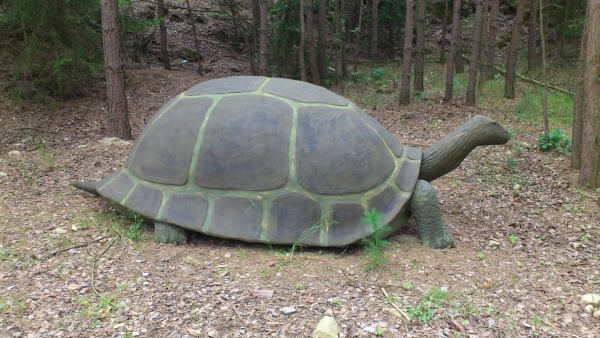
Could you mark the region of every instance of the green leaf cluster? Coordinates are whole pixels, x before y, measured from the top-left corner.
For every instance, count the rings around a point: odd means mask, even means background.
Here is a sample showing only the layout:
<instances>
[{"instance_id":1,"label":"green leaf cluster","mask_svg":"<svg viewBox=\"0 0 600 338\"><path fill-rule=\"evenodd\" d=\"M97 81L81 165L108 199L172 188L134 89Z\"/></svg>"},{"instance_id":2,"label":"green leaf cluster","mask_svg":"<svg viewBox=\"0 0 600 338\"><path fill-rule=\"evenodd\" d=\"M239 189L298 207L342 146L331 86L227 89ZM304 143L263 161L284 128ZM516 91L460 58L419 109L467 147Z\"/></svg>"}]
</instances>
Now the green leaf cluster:
<instances>
[{"instance_id":1,"label":"green leaf cluster","mask_svg":"<svg viewBox=\"0 0 600 338\"><path fill-rule=\"evenodd\" d=\"M549 131L547 136L547 138L545 132L538 136L538 145L541 150L549 150L553 149L560 153L568 153L571 148L571 139L566 133L566 132L557 127L553 130Z\"/></svg>"},{"instance_id":2,"label":"green leaf cluster","mask_svg":"<svg viewBox=\"0 0 600 338\"><path fill-rule=\"evenodd\" d=\"M384 251L391 243L384 238L389 234L391 230L389 226L379 226L383 217L383 216L379 211L373 208L364 212L360 222L369 226L370 226L372 233L360 242L363 246L366 260L365 268L366 270L381 269L385 263L389 262L389 257Z\"/></svg>"}]
</instances>

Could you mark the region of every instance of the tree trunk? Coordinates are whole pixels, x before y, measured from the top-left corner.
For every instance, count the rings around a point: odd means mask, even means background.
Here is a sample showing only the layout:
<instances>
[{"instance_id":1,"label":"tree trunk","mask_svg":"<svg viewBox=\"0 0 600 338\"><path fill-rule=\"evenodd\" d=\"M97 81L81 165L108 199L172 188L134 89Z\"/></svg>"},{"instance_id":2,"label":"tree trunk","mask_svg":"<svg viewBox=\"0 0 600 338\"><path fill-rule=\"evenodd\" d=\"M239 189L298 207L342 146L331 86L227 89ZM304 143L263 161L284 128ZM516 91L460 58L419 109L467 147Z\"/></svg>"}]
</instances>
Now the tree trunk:
<instances>
[{"instance_id":1,"label":"tree trunk","mask_svg":"<svg viewBox=\"0 0 600 338\"><path fill-rule=\"evenodd\" d=\"M495 52L498 27L499 5L499 0L491 0L490 14L489 27L489 31L487 45L486 77L486 79L490 80L494 78L495 73L494 69L495 65Z\"/></svg>"},{"instance_id":2,"label":"tree trunk","mask_svg":"<svg viewBox=\"0 0 600 338\"><path fill-rule=\"evenodd\" d=\"M318 0L318 15L317 22L318 26L317 28L318 32L317 45L317 62L319 73L321 79L327 79L327 70L326 49L327 27L326 23L327 5L327 0Z\"/></svg>"},{"instance_id":3,"label":"tree trunk","mask_svg":"<svg viewBox=\"0 0 600 338\"><path fill-rule=\"evenodd\" d=\"M197 56L197 61L198 63L197 68L197 72L200 76L203 74L202 63L203 58L201 54L200 48L200 44L197 33L196 24L196 20L195 20L189 0L186 0L186 4L190 21L194 43L195 48ZM251 51L250 50L247 52L251 54Z\"/></svg>"},{"instance_id":4,"label":"tree trunk","mask_svg":"<svg viewBox=\"0 0 600 338\"><path fill-rule=\"evenodd\" d=\"M414 4L413 0L406 0L406 10L405 31L404 40L403 63L400 98L399 103L402 105L407 105L410 101L410 83L412 51L413 29Z\"/></svg>"},{"instance_id":5,"label":"tree trunk","mask_svg":"<svg viewBox=\"0 0 600 338\"><path fill-rule=\"evenodd\" d=\"M342 76L345 78L348 74L348 70L346 49L348 40L347 20L344 19L347 14L346 0L340 0L340 11L338 14L338 20L340 27L340 31L339 29L341 35L340 40L340 52L341 64Z\"/></svg>"},{"instance_id":6,"label":"tree trunk","mask_svg":"<svg viewBox=\"0 0 600 338\"><path fill-rule=\"evenodd\" d=\"M461 0L453 0L453 16L452 25L451 44L448 63L447 65L446 80L446 87L444 99L445 101L449 101L452 99L453 91L453 80L455 64L455 59L457 55L456 51L457 49L457 43L459 36L460 14Z\"/></svg>"},{"instance_id":7,"label":"tree trunk","mask_svg":"<svg viewBox=\"0 0 600 338\"><path fill-rule=\"evenodd\" d=\"M415 78L414 83L414 90L420 92L424 91L424 56L425 26L426 4L427 0L419 0L418 3L417 28L416 47L416 51L415 66L414 74Z\"/></svg>"},{"instance_id":8,"label":"tree trunk","mask_svg":"<svg viewBox=\"0 0 600 338\"><path fill-rule=\"evenodd\" d=\"M354 59L353 72L357 73L358 69L359 49L359 47L362 34L362 17L364 5L363 4L363 0L358 0L360 1L359 5L358 24L355 30L354 49Z\"/></svg>"},{"instance_id":9,"label":"tree trunk","mask_svg":"<svg viewBox=\"0 0 600 338\"><path fill-rule=\"evenodd\" d=\"M537 1L539 0L530 0L530 4L529 9L530 14L528 22L528 68L531 69L536 62L537 57L536 48L536 41L537 37L536 30L537 3Z\"/></svg>"},{"instance_id":10,"label":"tree trunk","mask_svg":"<svg viewBox=\"0 0 600 338\"><path fill-rule=\"evenodd\" d=\"M300 15L299 14L300 26L300 33L299 56L299 62L301 81L306 82L307 76L306 78L305 57L305 40L306 34L305 30L304 7L304 1L299 1Z\"/></svg>"},{"instance_id":11,"label":"tree trunk","mask_svg":"<svg viewBox=\"0 0 600 338\"><path fill-rule=\"evenodd\" d=\"M505 97L511 99L515 97L515 76L518 51L523 23L523 14L525 7L525 0L518 0L516 13L513 24L511 42L509 47L507 65L506 69L505 90Z\"/></svg>"},{"instance_id":12,"label":"tree trunk","mask_svg":"<svg viewBox=\"0 0 600 338\"><path fill-rule=\"evenodd\" d=\"M127 107L127 102L126 98L123 66L120 55L120 44L118 30L118 7L117 0L101 0L102 30L104 58L107 88L108 113L109 135L125 140L132 139Z\"/></svg>"},{"instance_id":13,"label":"tree trunk","mask_svg":"<svg viewBox=\"0 0 600 338\"><path fill-rule=\"evenodd\" d=\"M458 27L458 34L456 44L456 49L455 53L456 53L454 60L455 64L455 69L456 73L463 73L464 71L463 53L462 50L462 29L461 25L462 21L460 21Z\"/></svg>"},{"instance_id":14,"label":"tree trunk","mask_svg":"<svg viewBox=\"0 0 600 338\"><path fill-rule=\"evenodd\" d=\"M252 42L253 41L254 43L259 40L260 20L260 0L251 0L252 22L253 28L252 32L253 38Z\"/></svg>"},{"instance_id":15,"label":"tree trunk","mask_svg":"<svg viewBox=\"0 0 600 338\"><path fill-rule=\"evenodd\" d=\"M371 59L373 62L377 61L378 57L378 34L379 36L378 27L378 4L379 0L372 0L372 34L371 55Z\"/></svg>"},{"instance_id":16,"label":"tree trunk","mask_svg":"<svg viewBox=\"0 0 600 338\"><path fill-rule=\"evenodd\" d=\"M475 94L477 75L477 67L479 55L480 42L482 19L483 4L483 0L475 0L476 7L475 20L473 34L473 39L471 49L471 57L469 69L468 88L467 86L466 105L475 105Z\"/></svg>"},{"instance_id":17,"label":"tree trunk","mask_svg":"<svg viewBox=\"0 0 600 338\"><path fill-rule=\"evenodd\" d=\"M440 41L440 64L444 64L445 62L446 39L447 32L448 18L449 13L448 6L448 1L450 0L444 0L444 11L442 25L442 33Z\"/></svg>"},{"instance_id":18,"label":"tree trunk","mask_svg":"<svg viewBox=\"0 0 600 338\"><path fill-rule=\"evenodd\" d=\"M167 34L165 20L166 10L164 4L164 0L158 0L158 13L160 21L159 26L160 40L161 52L161 56L163 64L164 69L171 70L170 62L170 58L168 52L168 47Z\"/></svg>"},{"instance_id":19,"label":"tree trunk","mask_svg":"<svg viewBox=\"0 0 600 338\"><path fill-rule=\"evenodd\" d=\"M267 0L261 0L259 4L260 16L260 70L259 74L262 76L267 76L267 53L268 41L267 36L268 32L267 27Z\"/></svg>"},{"instance_id":20,"label":"tree trunk","mask_svg":"<svg viewBox=\"0 0 600 338\"><path fill-rule=\"evenodd\" d=\"M540 79L543 84L542 109L544 126L544 132L545 142L548 142L549 125L548 118L548 114L547 95L548 93L546 84L547 78L546 74L547 74L546 46L546 37L544 29L544 14L545 12L543 6L540 6L539 14L540 18L540 28L541 48L542 68L541 75L541 79ZM539 0L541 5L543 5L543 0Z\"/></svg>"},{"instance_id":21,"label":"tree trunk","mask_svg":"<svg viewBox=\"0 0 600 338\"><path fill-rule=\"evenodd\" d=\"M581 150L582 154L580 171L579 176L579 185L593 189L600 188L600 97L598 94L600 91L600 0L588 0L586 15L586 29L587 33L585 50L581 51L585 53L583 68L585 69L583 82L582 137L582 145Z\"/></svg>"},{"instance_id":22,"label":"tree trunk","mask_svg":"<svg viewBox=\"0 0 600 338\"><path fill-rule=\"evenodd\" d=\"M485 74L486 68L485 64L486 56L486 49L488 38L489 16L489 8L490 0L483 0L483 15L481 33L480 47L479 48L480 51L478 63L479 73L479 82L478 87L481 88L485 81Z\"/></svg>"},{"instance_id":23,"label":"tree trunk","mask_svg":"<svg viewBox=\"0 0 600 338\"><path fill-rule=\"evenodd\" d=\"M589 22L589 18L590 13L586 12L580 48L580 54L578 62L578 70L576 88L576 93L574 99L573 128L572 134L571 167L575 169L580 169L582 161L582 138L583 128L584 90L585 62L587 43L587 34Z\"/></svg>"},{"instance_id":24,"label":"tree trunk","mask_svg":"<svg viewBox=\"0 0 600 338\"><path fill-rule=\"evenodd\" d=\"M306 26L308 39L309 49L309 58L311 77L312 83L316 85L320 85L320 79L318 69L316 56L314 36L313 19L313 13L312 0L306 0L306 15L307 24Z\"/></svg>"}]
</instances>

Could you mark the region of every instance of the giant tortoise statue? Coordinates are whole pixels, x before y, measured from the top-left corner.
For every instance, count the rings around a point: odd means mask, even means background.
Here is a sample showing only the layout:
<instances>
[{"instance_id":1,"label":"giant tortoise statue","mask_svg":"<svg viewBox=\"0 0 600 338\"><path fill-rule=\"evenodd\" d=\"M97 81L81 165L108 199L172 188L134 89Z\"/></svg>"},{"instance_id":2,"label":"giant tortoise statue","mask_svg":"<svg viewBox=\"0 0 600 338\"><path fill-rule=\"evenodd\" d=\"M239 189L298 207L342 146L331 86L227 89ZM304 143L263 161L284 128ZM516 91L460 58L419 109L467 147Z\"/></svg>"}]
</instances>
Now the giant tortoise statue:
<instances>
[{"instance_id":1,"label":"giant tortoise statue","mask_svg":"<svg viewBox=\"0 0 600 338\"><path fill-rule=\"evenodd\" d=\"M137 139L124 166L109 176L97 182L74 182L75 187L101 196L154 222L156 242L186 243L190 230L214 236L252 242L317 246L345 246L359 241L373 232L372 226L359 222L364 211L374 208L383 215L380 226L389 225L392 232L405 225L411 214L415 216L419 238L432 248L454 247L455 241L442 219L435 192L429 182L455 169L476 146L505 144L511 136L498 124L485 116L476 116L426 150L404 145L379 123L347 99L321 87L303 82L279 78L241 76L212 80L198 84L165 104L149 121Z\"/></svg>"}]
</instances>

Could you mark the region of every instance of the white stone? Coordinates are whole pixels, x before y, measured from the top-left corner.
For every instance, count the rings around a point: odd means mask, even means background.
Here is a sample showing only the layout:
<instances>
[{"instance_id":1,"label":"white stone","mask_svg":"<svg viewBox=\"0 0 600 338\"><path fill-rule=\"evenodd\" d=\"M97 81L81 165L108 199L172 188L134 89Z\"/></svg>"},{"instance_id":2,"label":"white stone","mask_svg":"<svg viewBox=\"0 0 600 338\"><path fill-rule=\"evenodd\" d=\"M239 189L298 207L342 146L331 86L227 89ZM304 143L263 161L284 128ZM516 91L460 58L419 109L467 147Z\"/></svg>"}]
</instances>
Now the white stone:
<instances>
[{"instance_id":1,"label":"white stone","mask_svg":"<svg viewBox=\"0 0 600 338\"><path fill-rule=\"evenodd\" d=\"M6 178L8 175L7 173L3 172L0 171L0 179Z\"/></svg>"},{"instance_id":2,"label":"white stone","mask_svg":"<svg viewBox=\"0 0 600 338\"><path fill-rule=\"evenodd\" d=\"M600 310L598 310L594 312L593 315L596 319L600 320Z\"/></svg>"},{"instance_id":3,"label":"white stone","mask_svg":"<svg viewBox=\"0 0 600 338\"><path fill-rule=\"evenodd\" d=\"M13 150L11 151L7 154L17 156L21 154L21 152L17 150Z\"/></svg>"},{"instance_id":4,"label":"white stone","mask_svg":"<svg viewBox=\"0 0 600 338\"><path fill-rule=\"evenodd\" d=\"M586 305L584 308L584 312L589 313L587 314L592 314L594 311L594 307L590 304L591 305Z\"/></svg>"},{"instance_id":5,"label":"white stone","mask_svg":"<svg viewBox=\"0 0 600 338\"><path fill-rule=\"evenodd\" d=\"M67 233L67 230L63 228L59 227L60 228L57 228L53 231L58 234L62 234Z\"/></svg>"},{"instance_id":6,"label":"white stone","mask_svg":"<svg viewBox=\"0 0 600 338\"><path fill-rule=\"evenodd\" d=\"M324 316L319 322L316 327L312 335L312 338L339 338L339 328L338 324L333 317L329 316Z\"/></svg>"},{"instance_id":7,"label":"white stone","mask_svg":"<svg viewBox=\"0 0 600 338\"><path fill-rule=\"evenodd\" d=\"M110 146L115 146L130 145L133 143L130 141L126 141L121 139L117 137L108 137L101 140L100 141L102 144Z\"/></svg>"},{"instance_id":8,"label":"white stone","mask_svg":"<svg viewBox=\"0 0 600 338\"><path fill-rule=\"evenodd\" d=\"M581 298L580 302L582 306L591 305L594 307L596 307L600 306L600 295L594 294L586 294L581 297Z\"/></svg>"},{"instance_id":9,"label":"white stone","mask_svg":"<svg viewBox=\"0 0 600 338\"><path fill-rule=\"evenodd\" d=\"M280 309L280 311L287 315L297 312L296 308L291 306L289 307L284 307Z\"/></svg>"}]
</instances>

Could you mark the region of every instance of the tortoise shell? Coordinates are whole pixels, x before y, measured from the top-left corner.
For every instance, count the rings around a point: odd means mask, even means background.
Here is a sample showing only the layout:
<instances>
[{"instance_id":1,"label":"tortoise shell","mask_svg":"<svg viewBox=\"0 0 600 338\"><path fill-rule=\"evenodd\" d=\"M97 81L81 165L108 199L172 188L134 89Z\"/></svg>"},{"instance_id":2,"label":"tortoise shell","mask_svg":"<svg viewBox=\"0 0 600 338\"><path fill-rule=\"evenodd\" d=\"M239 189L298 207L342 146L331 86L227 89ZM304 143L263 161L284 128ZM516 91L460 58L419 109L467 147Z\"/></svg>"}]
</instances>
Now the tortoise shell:
<instances>
[{"instance_id":1,"label":"tortoise shell","mask_svg":"<svg viewBox=\"0 0 600 338\"><path fill-rule=\"evenodd\" d=\"M391 225L394 231L408 220L407 204L418 177L422 153L420 148L405 147L379 123L347 99L321 87L290 79L255 77L233 77L208 81L195 86L171 100L155 113L138 137L124 166L100 182L97 190L100 195L147 218L209 235L246 241L279 244L300 243L313 246L344 246L358 241L372 232L370 226L359 222L365 209L375 208L384 215L380 226Z\"/></svg>"}]
</instances>

